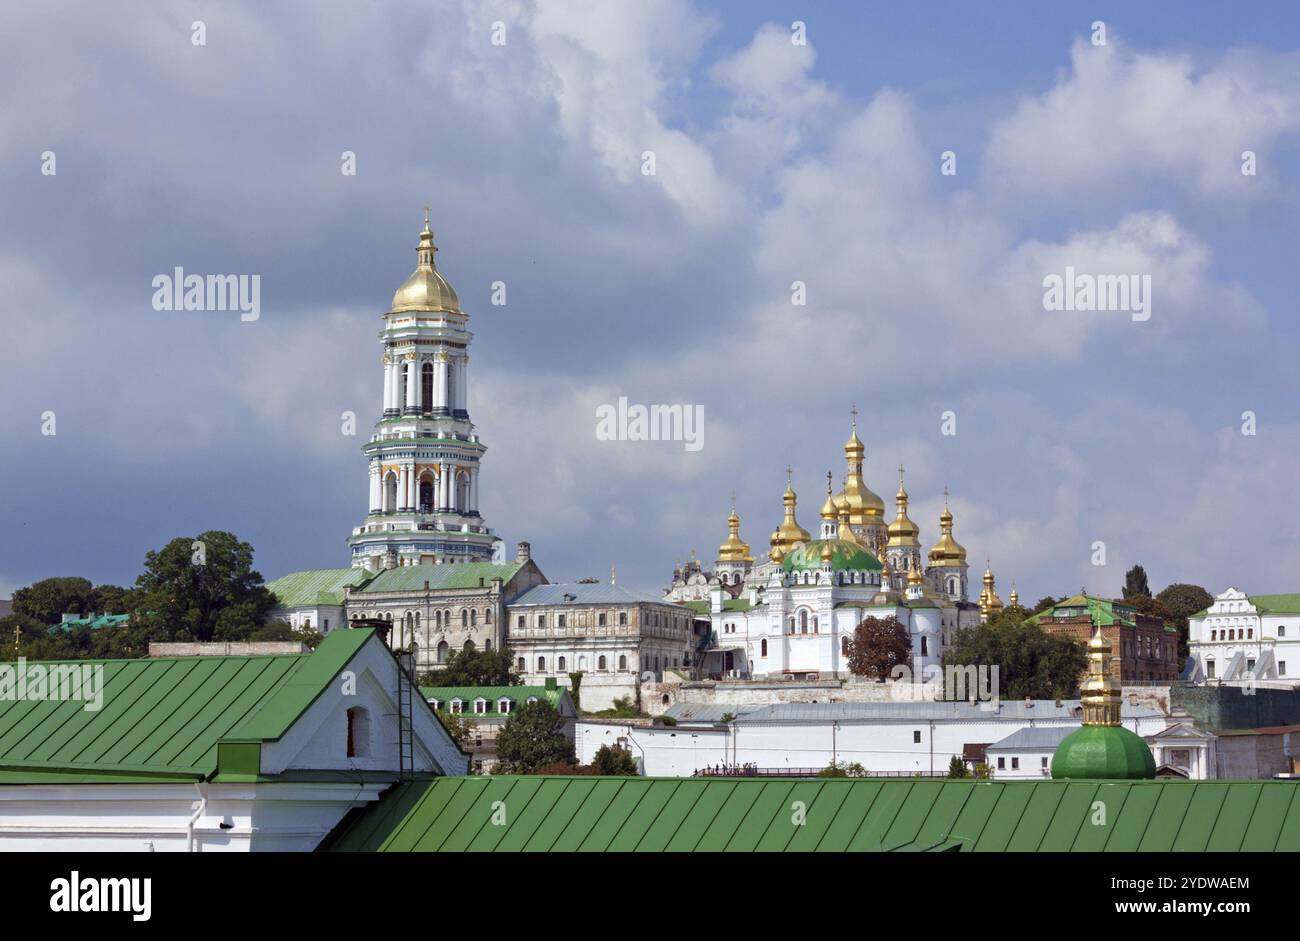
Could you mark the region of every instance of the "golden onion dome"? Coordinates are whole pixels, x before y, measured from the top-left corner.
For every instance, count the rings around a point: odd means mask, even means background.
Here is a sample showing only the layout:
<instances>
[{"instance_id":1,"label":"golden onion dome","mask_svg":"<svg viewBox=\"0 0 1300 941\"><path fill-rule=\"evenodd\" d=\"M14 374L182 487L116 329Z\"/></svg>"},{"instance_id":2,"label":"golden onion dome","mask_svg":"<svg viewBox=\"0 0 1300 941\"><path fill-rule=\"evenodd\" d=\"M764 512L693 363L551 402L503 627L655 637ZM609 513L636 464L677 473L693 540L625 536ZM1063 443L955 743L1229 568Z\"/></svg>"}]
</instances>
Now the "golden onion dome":
<instances>
[{"instance_id":1,"label":"golden onion dome","mask_svg":"<svg viewBox=\"0 0 1300 941\"><path fill-rule=\"evenodd\" d=\"M858 541L850 526L850 514L848 509L842 503L838 505L838 523L837 538L843 541L847 541L857 544Z\"/></svg>"},{"instance_id":2,"label":"golden onion dome","mask_svg":"<svg viewBox=\"0 0 1300 941\"><path fill-rule=\"evenodd\" d=\"M461 313L457 293L436 268L434 257L438 250L429 227L427 212L425 222L417 247L418 264L415 270L394 294L391 312L426 311Z\"/></svg>"},{"instance_id":3,"label":"golden onion dome","mask_svg":"<svg viewBox=\"0 0 1300 941\"><path fill-rule=\"evenodd\" d=\"M900 465L900 486L896 498L897 516L889 525L887 530L889 538L888 547L919 547L919 528L909 517L907 513L908 503L908 495L903 485L903 470Z\"/></svg>"},{"instance_id":4,"label":"golden onion dome","mask_svg":"<svg viewBox=\"0 0 1300 941\"><path fill-rule=\"evenodd\" d=\"M820 518L824 521L837 521L839 517L839 509L836 501L831 492L831 487L830 476L828 473L827 488L827 495L820 511Z\"/></svg>"},{"instance_id":5,"label":"golden onion dome","mask_svg":"<svg viewBox=\"0 0 1300 941\"><path fill-rule=\"evenodd\" d=\"M820 556L823 563L830 563L834 556L834 550L829 540L823 544Z\"/></svg>"},{"instance_id":6,"label":"golden onion dome","mask_svg":"<svg viewBox=\"0 0 1300 941\"><path fill-rule=\"evenodd\" d=\"M885 509L884 500L867 487L862 476L864 463L865 447L856 431L856 410L855 408L851 435L844 447L847 471L844 487L837 497L838 501L847 505L850 511L850 522L854 525L864 525L883 521Z\"/></svg>"},{"instance_id":7,"label":"golden onion dome","mask_svg":"<svg viewBox=\"0 0 1300 941\"><path fill-rule=\"evenodd\" d=\"M953 537L953 515L949 509L947 499L948 495L945 487L945 505L940 517L941 534L939 539L929 551L928 556L932 564L942 567L955 567L966 563L966 550Z\"/></svg>"},{"instance_id":8,"label":"golden onion dome","mask_svg":"<svg viewBox=\"0 0 1300 941\"><path fill-rule=\"evenodd\" d=\"M772 545L781 545L783 552L787 552L795 546L811 540L811 535L799 525L795 516L797 505L797 497L793 489L788 469L788 476L787 487L783 495L784 515L783 521L774 533L772 539Z\"/></svg>"},{"instance_id":9,"label":"golden onion dome","mask_svg":"<svg viewBox=\"0 0 1300 941\"><path fill-rule=\"evenodd\" d=\"M923 578L920 566L919 565L911 568L908 573L907 582L910 585L917 585L921 584Z\"/></svg>"},{"instance_id":10,"label":"golden onion dome","mask_svg":"<svg viewBox=\"0 0 1300 941\"><path fill-rule=\"evenodd\" d=\"M728 520L728 536L726 540L719 548L718 562L752 562L750 546L742 541L739 534L740 519L735 509L734 502Z\"/></svg>"}]
</instances>

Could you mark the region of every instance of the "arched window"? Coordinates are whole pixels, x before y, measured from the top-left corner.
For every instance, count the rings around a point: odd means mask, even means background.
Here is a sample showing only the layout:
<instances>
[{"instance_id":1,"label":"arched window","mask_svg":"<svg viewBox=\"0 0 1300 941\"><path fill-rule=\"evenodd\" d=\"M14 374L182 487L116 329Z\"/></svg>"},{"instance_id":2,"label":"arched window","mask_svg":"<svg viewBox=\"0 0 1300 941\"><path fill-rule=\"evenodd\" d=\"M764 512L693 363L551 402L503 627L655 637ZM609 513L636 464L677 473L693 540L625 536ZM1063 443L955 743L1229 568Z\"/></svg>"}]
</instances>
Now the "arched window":
<instances>
[{"instance_id":1,"label":"arched window","mask_svg":"<svg viewBox=\"0 0 1300 941\"><path fill-rule=\"evenodd\" d=\"M760 645L760 656L766 658L768 655L768 647L767 638L762 638Z\"/></svg>"},{"instance_id":2,"label":"arched window","mask_svg":"<svg viewBox=\"0 0 1300 941\"><path fill-rule=\"evenodd\" d=\"M426 477L422 477L419 484L419 511L422 513L431 513L434 509L434 487L431 479Z\"/></svg>"},{"instance_id":3,"label":"arched window","mask_svg":"<svg viewBox=\"0 0 1300 941\"><path fill-rule=\"evenodd\" d=\"M807 610L799 611L799 626L801 634L808 634L808 623Z\"/></svg>"},{"instance_id":4,"label":"arched window","mask_svg":"<svg viewBox=\"0 0 1300 941\"><path fill-rule=\"evenodd\" d=\"M517 661L517 670L520 672L524 672L526 668L525 660L523 657L519 657Z\"/></svg>"},{"instance_id":5,"label":"arched window","mask_svg":"<svg viewBox=\"0 0 1300 941\"><path fill-rule=\"evenodd\" d=\"M462 609L461 614L461 624L462 628L468 626L469 620L469 613L467 609Z\"/></svg>"},{"instance_id":6,"label":"arched window","mask_svg":"<svg viewBox=\"0 0 1300 941\"><path fill-rule=\"evenodd\" d=\"M565 656L559 656L557 663L557 667L558 671L563 672L566 670L566 666L567 662Z\"/></svg>"},{"instance_id":7,"label":"arched window","mask_svg":"<svg viewBox=\"0 0 1300 941\"><path fill-rule=\"evenodd\" d=\"M370 753L370 726L368 714L366 709L360 706L349 708L346 713L347 721L346 756L350 758L359 757L368 757Z\"/></svg>"},{"instance_id":8,"label":"arched window","mask_svg":"<svg viewBox=\"0 0 1300 941\"><path fill-rule=\"evenodd\" d=\"M470 626L473 627L477 626L477 609L470 609Z\"/></svg>"},{"instance_id":9,"label":"arched window","mask_svg":"<svg viewBox=\"0 0 1300 941\"><path fill-rule=\"evenodd\" d=\"M849 640L847 636L841 636L841 656L849 656Z\"/></svg>"},{"instance_id":10,"label":"arched window","mask_svg":"<svg viewBox=\"0 0 1300 941\"><path fill-rule=\"evenodd\" d=\"M598 658L598 665L597 667L598 671L605 671L607 668L607 662L606 657L603 655Z\"/></svg>"},{"instance_id":11,"label":"arched window","mask_svg":"<svg viewBox=\"0 0 1300 941\"><path fill-rule=\"evenodd\" d=\"M627 669L627 659L626 655L620 655L619 660L619 671L625 672Z\"/></svg>"},{"instance_id":12,"label":"arched window","mask_svg":"<svg viewBox=\"0 0 1300 941\"><path fill-rule=\"evenodd\" d=\"M463 651L467 653L474 651L476 649L475 644L472 639L470 640L466 640L463 646Z\"/></svg>"},{"instance_id":13,"label":"arched window","mask_svg":"<svg viewBox=\"0 0 1300 941\"><path fill-rule=\"evenodd\" d=\"M921 640L921 647L920 652L921 656L928 656L928 638L922 635Z\"/></svg>"},{"instance_id":14,"label":"arched window","mask_svg":"<svg viewBox=\"0 0 1300 941\"><path fill-rule=\"evenodd\" d=\"M484 624L492 624L491 612L491 608L485 608L484 611L484 617L483 615Z\"/></svg>"},{"instance_id":15,"label":"arched window","mask_svg":"<svg viewBox=\"0 0 1300 941\"><path fill-rule=\"evenodd\" d=\"M398 478L396 473L390 470L384 480L384 489L382 510L386 512L394 512L397 508L397 498Z\"/></svg>"},{"instance_id":16,"label":"arched window","mask_svg":"<svg viewBox=\"0 0 1300 941\"><path fill-rule=\"evenodd\" d=\"M433 378L434 368L432 363L425 362L421 368L421 411L425 413L431 412L433 407Z\"/></svg>"},{"instance_id":17,"label":"arched window","mask_svg":"<svg viewBox=\"0 0 1300 941\"><path fill-rule=\"evenodd\" d=\"M628 623L627 617L627 613L628 612L624 611L619 613L619 626L626 626Z\"/></svg>"},{"instance_id":18,"label":"arched window","mask_svg":"<svg viewBox=\"0 0 1300 941\"><path fill-rule=\"evenodd\" d=\"M440 664L446 663L449 651L449 646L445 640L441 640L437 646L436 651L436 662Z\"/></svg>"},{"instance_id":19,"label":"arched window","mask_svg":"<svg viewBox=\"0 0 1300 941\"><path fill-rule=\"evenodd\" d=\"M539 656L537 662L537 668L538 672L545 672L546 668L546 662L544 656Z\"/></svg>"},{"instance_id":20,"label":"arched window","mask_svg":"<svg viewBox=\"0 0 1300 941\"><path fill-rule=\"evenodd\" d=\"M485 640L485 651L492 651L492 641L490 638Z\"/></svg>"}]
</instances>

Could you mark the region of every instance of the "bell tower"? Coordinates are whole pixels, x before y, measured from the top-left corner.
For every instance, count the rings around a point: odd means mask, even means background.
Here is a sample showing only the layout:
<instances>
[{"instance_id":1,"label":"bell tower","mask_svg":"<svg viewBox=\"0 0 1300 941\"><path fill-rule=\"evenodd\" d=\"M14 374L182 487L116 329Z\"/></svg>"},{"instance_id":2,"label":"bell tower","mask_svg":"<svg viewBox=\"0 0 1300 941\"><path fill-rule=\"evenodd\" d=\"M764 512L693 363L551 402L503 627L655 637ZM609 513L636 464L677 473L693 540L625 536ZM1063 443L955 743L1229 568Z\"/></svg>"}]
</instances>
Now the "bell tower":
<instances>
[{"instance_id":1,"label":"bell tower","mask_svg":"<svg viewBox=\"0 0 1300 941\"><path fill-rule=\"evenodd\" d=\"M491 560L496 537L479 513L479 474L485 447L480 441L468 411L468 349L472 339L457 294L435 265L436 246L425 206L425 223L418 240L416 269L396 292L379 334L382 345L383 383L382 411L370 441L362 448L368 460L369 494L366 518L349 539L353 566L372 569L419 564L447 564Z\"/></svg>"}]
</instances>

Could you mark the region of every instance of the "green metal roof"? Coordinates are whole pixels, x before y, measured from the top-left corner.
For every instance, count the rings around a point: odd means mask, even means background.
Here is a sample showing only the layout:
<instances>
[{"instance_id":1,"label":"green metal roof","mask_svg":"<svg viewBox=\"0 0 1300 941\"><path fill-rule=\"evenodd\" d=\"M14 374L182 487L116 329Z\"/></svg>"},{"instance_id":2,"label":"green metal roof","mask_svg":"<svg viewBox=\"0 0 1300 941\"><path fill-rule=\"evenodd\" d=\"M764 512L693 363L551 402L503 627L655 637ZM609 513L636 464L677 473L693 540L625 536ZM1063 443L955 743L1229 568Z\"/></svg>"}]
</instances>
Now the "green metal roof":
<instances>
[{"instance_id":1,"label":"green metal roof","mask_svg":"<svg viewBox=\"0 0 1300 941\"><path fill-rule=\"evenodd\" d=\"M503 698L510 700L514 709L526 704L530 697L546 701L558 709L564 694L569 691L556 688L552 689L542 686L483 686L479 687L420 687L420 692L426 701L436 699L439 704L437 712L445 714L451 701L458 698L465 703L465 715L469 717L501 717L506 714L498 712L498 702ZM487 699L487 712L483 714L474 714L472 708L473 701L480 698Z\"/></svg>"},{"instance_id":2,"label":"green metal roof","mask_svg":"<svg viewBox=\"0 0 1300 941\"><path fill-rule=\"evenodd\" d=\"M440 852L485 851L943 851L1300 851L1300 785L1287 781L1216 782L1167 780L1128 782L1071 781L993 782L854 779L676 779L516 776L470 776L400 784L331 835L321 848L335 851ZM493 824L494 810L505 810L505 824ZM797 823L797 802L803 802L802 823ZM1096 811L1098 800L1105 806L1104 822Z\"/></svg>"},{"instance_id":3,"label":"green metal roof","mask_svg":"<svg viewBox=\"0 0 1300 941\"><path fill-rule=\"evenodd\" d=\"M423 565L403 566L382 571L360 590L364 593L423 590L427 581L430 590L441 589L463 589L480 587L480 578L484 587L490 586L492 579L499 577L503 583L509 582L525 564L516 561L507 563L476 562L439 565Z\"/></svg>"},{"instance_id":4,"label":"green metal roof","mask_svg":"<svg viewBox=\"0 0 1300 941\"><path fill-rule=\"evenodd\" d=\"M1038 624L1042 619L1061 616L1074 616L1068 613L1056 614L1061 609L1081 609L1077 613L1088 612L1094 625L1103 626L1110 626L1116 623L1131 626L1135 623L1129 612L1136 612L1132 607L1112 600L1083 595L1077 595L1064 600L1032 617L1025 619L1029 623Z\"/></svg>"},{"instance_id":5,"label":"green metal roof","mask_svg":"<svg viewBox=\"0 0 1300 941\"><path fill-rule=\"evenodd\" d=\"M48 632L66 632L75 627L88 626L93 630L123 624L129 621L131 615L127 614L110 615L106 614L93 618L76 618L66 620L48 627Z\"/></svg>"},{"instance_id":6,"label":"green metal roof","mask_svg":"<svg viewBox=\"0 0 1300 941\"><path fill-rule=\"evenodd\" d=\"M845 540L835 539L818 540L803 543L791 550L785 557L781 566L786 572L799 571L820 571L823 565L821 554L824 547L831 548L831 566L834 571L850 570L879 571L882 567L880 562L871 554L855 543Z\"/></svg>"},{"instance_id":7,"label":"green metal roof","mask_svg":"<svg viewBox=\"0 0 1300 941\"><path fill-rule=\"evenodd\" d=\"M266 587L276 595L280 607L289 608L323 605L338 606L343 604L343 591L345 586L358 586L374 575L361 567L309 570L287 574L268 583Z\"/></svg>"},{"instance_id":8,"label":"green metal roof","mask_svg":"<svg viewBox=\"0 0 1300 941\"><path fill-rule=\"evenodd\" d=\"M1255 605L1260 612L1266 614L1300 614L1300 594L1277 594L1273 595L1248 595L1250 602Z\"/></svg>"},{"instance_id":9,"label":"green metal roof","mask_svg":"<svg viewBox=\"0 0 1300 941\"><path fill-rule=\"evenodd\" d=\"M103 702L99 711L87 711L83 701L66 700L0 699L0 783L202 780L221 773L224 779L245 780L259 777L260 742L278 739L314 701L375 632L366 629L330 632L312 654L262 656L212 656L48 663L43 666L103 668Z\"/></svg>"}]
</instances>

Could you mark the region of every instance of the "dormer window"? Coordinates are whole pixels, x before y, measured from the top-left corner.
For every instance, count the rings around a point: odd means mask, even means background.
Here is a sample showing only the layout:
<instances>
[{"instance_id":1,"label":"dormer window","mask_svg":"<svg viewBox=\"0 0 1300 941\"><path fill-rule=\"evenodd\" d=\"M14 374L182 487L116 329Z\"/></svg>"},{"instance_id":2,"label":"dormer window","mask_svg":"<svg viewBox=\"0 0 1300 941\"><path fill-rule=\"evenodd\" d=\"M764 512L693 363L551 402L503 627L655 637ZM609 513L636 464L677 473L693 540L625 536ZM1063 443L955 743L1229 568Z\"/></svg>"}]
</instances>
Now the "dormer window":
<instances>
[{"instance_id":1,"label":"dormer window","mask_svg":"<svg viewBox=\"0 0 1300 941\"><path fill-rule=\"evenodd\" d=\"M480 715L485 715L488 710L488 704L486 699L479 697L474 702L474 713Z\"/></svg>"},{"instance_id":2,"label":"dormer window","mask_svg":"<svg viewBox=\"0 0 1300 941\"><path fill-rule=\"evenodd\" d=\"M461 714L463 710L464 701L458 698L450 700L449 710L453 714Z\"/></svg>"},{"instance_id":3,"label":"dormer window","mask_svg":"<svg viewBox=\"0 0 1300 941\"><path fill-rule=\"evenodd\" d=\"M498 712L503 715L509 715L511 711L512 701L508 698L503 697L497 701Z\"/></svg>"}]
</instances>

